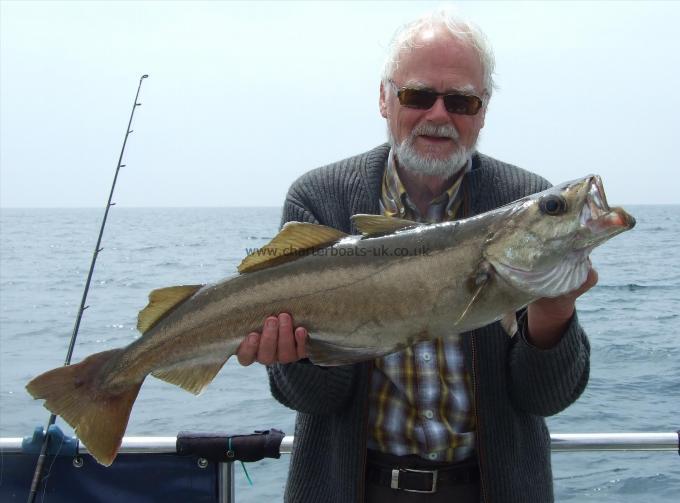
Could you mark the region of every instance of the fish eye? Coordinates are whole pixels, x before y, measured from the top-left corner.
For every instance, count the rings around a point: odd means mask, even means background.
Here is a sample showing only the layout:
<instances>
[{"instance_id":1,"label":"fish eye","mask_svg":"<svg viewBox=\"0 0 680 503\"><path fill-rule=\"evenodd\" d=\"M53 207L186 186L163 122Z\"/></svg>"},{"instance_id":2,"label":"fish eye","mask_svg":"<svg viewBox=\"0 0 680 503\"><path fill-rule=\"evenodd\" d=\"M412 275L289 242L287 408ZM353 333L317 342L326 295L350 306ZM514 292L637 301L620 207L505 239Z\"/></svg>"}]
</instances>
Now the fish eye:
<instances>
[{"instance_id":1,"label":"fish eye","mask_svg":"<svg viewBox=\"0 0 680 503\"><path fill-rule=\"evenodd\" d=\"M563 214L567 211L567 203L564 197L556 195L550 195L544 197L540 199L539 204L539 208L543 213L551 216L555 216Z\"/></svg>"}]
</instances>

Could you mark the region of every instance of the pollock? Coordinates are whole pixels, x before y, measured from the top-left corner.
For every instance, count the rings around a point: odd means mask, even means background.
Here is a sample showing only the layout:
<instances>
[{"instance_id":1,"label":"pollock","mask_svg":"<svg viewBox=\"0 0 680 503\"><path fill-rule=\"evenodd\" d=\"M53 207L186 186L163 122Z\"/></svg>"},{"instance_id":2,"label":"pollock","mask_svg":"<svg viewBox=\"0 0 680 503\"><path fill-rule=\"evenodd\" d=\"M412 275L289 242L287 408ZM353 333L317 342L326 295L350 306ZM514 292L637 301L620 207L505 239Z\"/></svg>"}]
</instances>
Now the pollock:
<instances>
[{"instance_id":1,"label":"pollock","mask_svg":"<svg viewBox=\"0 0 680 503\"><path fill-rule=\"evenodd\" d=\"M599 176L590 176L537 193L486 213L458 221L427 225L376 215L356 215L352 218L361 235L350 236L328 227L307 223L288 222L271 242L245 258L239 267L239 274L215 284L177 286L151 291L148 306L139 313L138 328L143 335L126 347L93 354L77 364L53 369L31 380L26 387L33 397L45 400L45 406L73 426L80 439L99 462L109 466L117 454L137 393L148 374L198 394L211 382L248 333L260 330L265 317L286 311L309 332L308 353L312 363L325 366L342 365L372 359L399 350L418 341L454 335L499 321L511 336L516 329L515 312L537 298L558 296L578 288L588 276L590 250L612 237L633 227L636 221L621 208L609 208Z\"/></svg>"}]
</instances>

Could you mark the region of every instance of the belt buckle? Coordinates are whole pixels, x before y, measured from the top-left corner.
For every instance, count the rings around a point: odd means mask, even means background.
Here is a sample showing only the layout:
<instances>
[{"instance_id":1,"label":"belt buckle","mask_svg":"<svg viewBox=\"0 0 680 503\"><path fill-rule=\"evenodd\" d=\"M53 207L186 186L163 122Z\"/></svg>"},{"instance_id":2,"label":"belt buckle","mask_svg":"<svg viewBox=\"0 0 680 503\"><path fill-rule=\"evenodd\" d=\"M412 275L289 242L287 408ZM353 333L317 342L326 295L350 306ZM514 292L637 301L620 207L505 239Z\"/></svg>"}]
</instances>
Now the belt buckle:
<instances>
[{"instance_id":1,"label":"belt buckle","mask_svg":"<svg viewBox=\"0 0 680 503\"><path fill-rule=\"evenodd\" d=\"M402 490L406 492L421 493L435 493L437 489L438 470L420 470L404 468L400 469L394 469L392 470L390 487L393 489L397 489ZM420 490L403 488L399 487L399 474L402 472L421 473L426 474L432 474L432 485L430 490Z\"/></svg>"}]
</instances>

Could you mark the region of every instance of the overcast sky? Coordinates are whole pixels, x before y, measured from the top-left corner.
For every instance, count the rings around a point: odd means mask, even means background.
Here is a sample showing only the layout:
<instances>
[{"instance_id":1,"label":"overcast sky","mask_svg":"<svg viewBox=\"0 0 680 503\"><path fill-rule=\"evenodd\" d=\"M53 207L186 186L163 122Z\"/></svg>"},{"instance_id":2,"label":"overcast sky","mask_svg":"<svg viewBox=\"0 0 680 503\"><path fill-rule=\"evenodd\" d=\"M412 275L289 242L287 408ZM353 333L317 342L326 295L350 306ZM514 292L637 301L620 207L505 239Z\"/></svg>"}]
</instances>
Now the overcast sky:
<instances>
[{"instance_id":1,"label":"overcast sky","mask_svg":"<svg viewBox=\"0 0 680 503\"><path fill-rule=\"evenodd\" d=\"M0 16L0 206L5 207L101 207L106 200L140 75L150 74L144 83L118 185L115 200L121 206L280 206L290 182L307 170L372 148L385 140L385 125L377 110L379 75L387 43L397 26L440 2L131 2L2 2ZM457 7L485 30L496 52L498 89L492 99L479 145L479 151L539 173L555 183L593 173L602 175L610 203L680 203L680 156L678 149L680 114L680 2L652 2L456 2Z\"/></svg>"}]
</instances>

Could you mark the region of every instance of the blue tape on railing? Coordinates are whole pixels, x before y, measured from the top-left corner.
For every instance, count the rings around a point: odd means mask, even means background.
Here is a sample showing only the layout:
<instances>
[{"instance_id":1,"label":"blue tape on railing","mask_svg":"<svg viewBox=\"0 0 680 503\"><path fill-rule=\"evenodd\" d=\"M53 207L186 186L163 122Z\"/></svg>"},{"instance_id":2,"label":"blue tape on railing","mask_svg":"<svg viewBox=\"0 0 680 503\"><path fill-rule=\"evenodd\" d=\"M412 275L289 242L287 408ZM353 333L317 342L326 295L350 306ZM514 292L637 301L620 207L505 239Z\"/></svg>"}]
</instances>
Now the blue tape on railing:
<instances>
[{"instance_id":1,"label":"blue tape on railing","mask_svg":"<svg viewBox=\"0 0 680 503\"><path fill-rule=\"evenodd\" d=\"M47 449L46 454L50 455L73 456L77 455L79 442L77 438L66 436L57 425L52 425L48 427ZM25 437L22 442L22 452L29 454L39 454L45 439L44 428L39 426L35 428L32 437Z\"/></svg>"}]
</instances>

